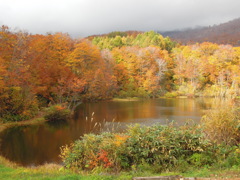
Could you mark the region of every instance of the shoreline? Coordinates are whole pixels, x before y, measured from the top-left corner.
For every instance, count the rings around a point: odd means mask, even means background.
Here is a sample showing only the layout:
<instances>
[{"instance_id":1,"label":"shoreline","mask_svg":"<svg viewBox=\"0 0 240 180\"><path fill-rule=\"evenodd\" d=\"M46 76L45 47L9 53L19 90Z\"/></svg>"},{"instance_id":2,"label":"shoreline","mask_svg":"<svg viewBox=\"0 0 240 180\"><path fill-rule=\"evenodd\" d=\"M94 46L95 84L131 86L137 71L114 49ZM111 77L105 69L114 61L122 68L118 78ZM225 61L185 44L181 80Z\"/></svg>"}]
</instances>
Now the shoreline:
<instances>
[{"instance_id":1,"label":"shoreline","mask_svg":"<svg viewBox=\"0 0 240 180\"><path fill-rule=\"evenodd\" d=\"M20 121L16 122L12 122L0 123L0 133L7 129L15 126L19 126L30 125L39 124L47 121L44 118L44 114L43 112L39 112L39 114L33 118L28 120Z\"/></svg>"}]
</instances>

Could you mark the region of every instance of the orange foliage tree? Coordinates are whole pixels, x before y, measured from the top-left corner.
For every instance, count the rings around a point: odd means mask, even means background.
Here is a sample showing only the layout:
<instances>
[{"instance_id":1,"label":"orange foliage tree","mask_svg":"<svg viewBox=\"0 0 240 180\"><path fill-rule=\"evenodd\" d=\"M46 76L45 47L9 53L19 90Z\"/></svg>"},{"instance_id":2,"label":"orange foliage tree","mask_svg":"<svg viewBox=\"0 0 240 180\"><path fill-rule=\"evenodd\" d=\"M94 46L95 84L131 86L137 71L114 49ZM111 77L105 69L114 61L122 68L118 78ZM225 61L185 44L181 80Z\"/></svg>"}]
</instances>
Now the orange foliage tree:
<instances>
[{"instance_id":1,"label":"orange foliage tree","mask_svg":"<svg viewBox=\"0 0 240 180\"><path fill-rule=\"evenodd\" d=\"M106 58L108 57L103 58L101 53L97 46L92 45L89 41L84 40L77 43L75 48L71 54L66 58L65 63L77 76L78 78L82 79L85 83L83 88L83 92L82 94L84 98L89 99L100 99L110 97L112 96L113 91L115 84L114 77L110 69L110 72L107 67L107 63Z\"/></svg>"}]
</instances>

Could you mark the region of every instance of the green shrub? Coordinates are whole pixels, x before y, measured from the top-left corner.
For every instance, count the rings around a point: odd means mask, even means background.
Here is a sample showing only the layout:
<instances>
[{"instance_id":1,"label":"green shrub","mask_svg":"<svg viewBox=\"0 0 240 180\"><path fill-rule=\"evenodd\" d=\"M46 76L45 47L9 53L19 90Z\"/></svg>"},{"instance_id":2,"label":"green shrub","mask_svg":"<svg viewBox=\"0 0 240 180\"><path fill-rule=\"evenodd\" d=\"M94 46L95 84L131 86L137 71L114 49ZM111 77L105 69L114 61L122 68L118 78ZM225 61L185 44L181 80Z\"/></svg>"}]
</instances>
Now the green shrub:
<instances>
[{"instance_id":1,"label":"green shrub","mask_svg":"<svg viewBox=\"0 0 240 180\"><path fill-rule=\"evenodd\" d=\"M205 150L209 147L209 143L203 140L201 130L195 127L186 127L184 126L178 129L174 127L169 126L165 126L155 125L157 126L139 128L135 127L131 128L128 133L131 138L126 141L126 145L130 153L134 163L137 164L141 163L143 160L150 164L160 165L163 169L167 169L175 165L180 158L184 157L188 157L197 152L201 153L201 152Z\"/></svg>"},{"instance_id":2,"label":"green shrub","mask_svg":"<svg viewBox=\"0 0 240 180\"><path fill-rule=\"evenodd\" d=\"M212 157L214 156L211 156L205 153L195 153L187 160L189 161L191 165L198 167L202 167L208 165L210 165L214 163L215 158Z\"/></svg>"},{"instance_id":3,"label":"green shrub","mask_svg":"<svg viewBox=\"0 0 240 180\"><path fill-rule=\"evenodd\" d=\"M151 127L143 127L135 126L128 129L126 133L122 134L106 133L98 135L88 134L90 135L84 135L81 140L79 140L69 146L61 147L61 157L66 168L69 168L75 170L90 170L101 167L105 169L115 171L131 169L133 167L140 167L142 164L155 165L159 171L168 169L174 167L179 164L178 161L183 158L188 159L195 153L201 154L202 152L207 151L210 146L209 142L203 140L201 130L195 127L183 127L179 129L168 126L155 125Z\"/></svg>"},{"instance_id":4,"label":"green shrub","mask_svg":"<svg viewBox=\"0 0 240 180\"><path fill-rule=\"evenodd\" d=\"M105 171L103 170L117 172L121 170L148 171L161 172L159 171L173 170L181 172L185 172L190 168L203 168L212 167L229 168L234 166L239 167L240 165L240 145L234 146L223 144L217 144L213 141L206 140L206 138L200 126L183 126L178 128L170 126L155 125L150 127L136 125L131 127L124 133L104 133L97 135L92 134L84 135L81 139L76 141L69 146L65 146L61 148L61 157L66 168L78 171L84 170L97 172L98 170Z\"/></svg>"},{"instance_id":5,"label":"green shrub","mask_svg":"<svg viewBox=\"0 0 240 180\"><path fill-rule=\"evenodd\" d=\"M121 153L123 153L124 148L120 145L125 141L126 137L120 135L108 133L102 133L104 134L96 135L90 134L86 135L80 140L75 141L75 143L61 148L61 154L60 156L63 160L65 167L75 170L90 170L101 167L106 168L114 168L116 172L117 168L121 166L120 164L119 158L121 158Z\"/></svg>"},{"instance_id":6,"label":"green shrub","mask_svg":"<svg viewBox=\"0 0 240 180\"><path fill-rule=\"evenodd\" d=\"M176 92L167 92L164 96L167 98L174 98L178 96L178 93Z\"/></svg>"},{"instance_id":7,"label":"green shrub","mask_svg":"<svg viewBox=\"0 0 240 180\"><path fill-rule=\"evenodd\" d=\"M237 146L232 148L232 152L231 150L227 156L225 156L226 158L224 162L223 160L222 166L228 168L235 166L236 166L240 167L240 144Z\"/></svg>"},{"instance_id":8,"label":"green shrub","mask_svg":"<svg viewBox=\"0 0 240 180\"><path fill-rule=\"evenodd\" d=\"M240 167L240 147L236 148L234 148L226 155L228 156L224 156L223 159L219 165L222 167L220 168L230 168L234 166Z\"/></svg>"},{"instance_id":9,"label":"green shrub","mask_svg":"<svg viewBox=\"0 0 240 180\"><path fill-rule=\"evenodd\" d=\"M69 118L71 113L70 110L61 105L55 105L53 106L52 106L48 108L46 108L46 115L44 117L46 120L51 121L63 121Z\"/></svg>"},{"instance_id":10,"label":"green shrub","mask_svg":"<svg viewBox=\"0 0 240 180\"><path fill-rule=\"evenodd\" d=\"M212 168L217 169L230 169L236 167L239 169L240 165L240 144L239 144L236 146L231 146L223 144L218 144L220 145L215 145L215 146L210 153L212 153L209 157L213 159L214 159L214 163L212 163Z\"/></svg>"}]
</instances>

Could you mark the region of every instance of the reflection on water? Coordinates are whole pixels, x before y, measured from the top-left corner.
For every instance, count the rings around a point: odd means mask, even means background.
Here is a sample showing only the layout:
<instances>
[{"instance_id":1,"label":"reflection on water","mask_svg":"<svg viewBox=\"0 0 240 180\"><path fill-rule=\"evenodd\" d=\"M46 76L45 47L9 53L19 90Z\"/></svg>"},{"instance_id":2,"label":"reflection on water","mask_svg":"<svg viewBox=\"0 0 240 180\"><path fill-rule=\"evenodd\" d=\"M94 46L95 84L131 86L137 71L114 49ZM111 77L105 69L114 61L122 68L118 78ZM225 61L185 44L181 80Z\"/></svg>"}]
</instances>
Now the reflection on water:
<instances>
[{"instance_id":1,"label":"reflection on water","mask_svg":"<svg viewBox=\"0 0 240 180\"><path fill-rule=\"evenodd\" d=\"M85 103L77 107L74 117L74 119L58 123L46 123L41 125L18 127L8 129L0 134L0 154L13 161L25 165L36 165L43 164L47 162L60 162L59 155L61 146L72 142L84 134L93 132L97 133L101 131L110 131L113 129L121 131L127 127L128 125L137 123L145 125L150 125L154 123L166 124L172 121L176 122L179 125L183 125L186 121L190 119L197 123L199 123L201 117L207 110L220 105L231 105L231 101L222 101L215 99L158 99L154 100L115 102L111 101L107 102Z\"/></svg>"}]
</instances>

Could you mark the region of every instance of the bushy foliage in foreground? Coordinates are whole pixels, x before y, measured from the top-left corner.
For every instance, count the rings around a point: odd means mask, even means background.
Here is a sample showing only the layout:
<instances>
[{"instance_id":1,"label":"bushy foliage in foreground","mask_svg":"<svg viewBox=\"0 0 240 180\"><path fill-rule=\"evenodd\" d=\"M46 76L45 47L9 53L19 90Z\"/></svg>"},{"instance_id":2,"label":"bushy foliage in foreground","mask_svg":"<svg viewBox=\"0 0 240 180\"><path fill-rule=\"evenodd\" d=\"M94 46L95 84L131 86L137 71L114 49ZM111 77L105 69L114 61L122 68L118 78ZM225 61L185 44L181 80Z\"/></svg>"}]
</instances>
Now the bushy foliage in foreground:
<instances>
[{"instance_id":1,"label":"bushy foliage in foreground","mask_svg":"<svg viewBox=\"0 0 240 180\"><path fill-rule=\"evenodd\" d=\"M72 144L61 148L61 157L66 168L77 171L86 170L94 170L98 169L112 171L116 172L122 170L137 170L147 168L156 172L171 170L183 172L190 168L209 167L215 167L218 169L225 168L240 167L240 144L239 109L227 108L226 109L212 110L203 116L201 125L190 126L188 125L179 127L156 125L149 127L137 125L131 127L124 133L103 133L98 135L90 134L84 135L81 139L76 141Z\"/></svg>"},{"instance_id":2,"label":"bushy foliage in foreground","mask_svg":"<svg viewBox=\"0 0 240 180\"><path fill-rule=\"evenodd\" d=\"M136 168L143 165L150 165L156 169L156 171L161 171L181 166L183 163L195 166L210 165L217 161L217 156L215 153L219 150L212 145L209 141L205 140L200 128L194 127L185 127L178 128L167 126L156 125L151 127L145 127L135 126L128 129L126 133L122 134L106 133L98 135L88 134L69 146L66 146L61 149L61 157L66 168L77 170L92 170L98 168L111 170L115 172L121 170L128 170Z\"/></svg>"}]
</instances>

